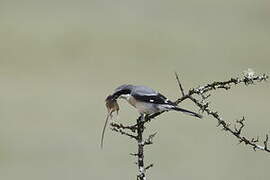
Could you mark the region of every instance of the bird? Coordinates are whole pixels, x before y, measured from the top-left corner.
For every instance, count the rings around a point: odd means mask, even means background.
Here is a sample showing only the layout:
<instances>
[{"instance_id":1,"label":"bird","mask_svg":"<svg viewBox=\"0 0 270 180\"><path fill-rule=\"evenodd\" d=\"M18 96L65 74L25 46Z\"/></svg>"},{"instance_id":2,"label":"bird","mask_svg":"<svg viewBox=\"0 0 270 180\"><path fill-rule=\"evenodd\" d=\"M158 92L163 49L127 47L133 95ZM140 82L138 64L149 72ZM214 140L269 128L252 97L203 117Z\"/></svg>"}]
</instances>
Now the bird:
<instances>
[{"instance_id":1,"label":"bird","mask_svg":"<svg viewBox=\"0 0 270 180\"><path fill-rule=\"evenodd\" d=\"M136 108L138 112L142 115L148 115L165 111L170 111L172 110L182 112L189 115L199 118L202 118L202 115L199 114L186 109L181 108L177 106L177 104L173 102L160 93L146 86L126 84L125 84L116 88L113 94L108 96L105 101L106 101L106 105L108 110L108 114L103 128L101 140L101 148L103 147L103 143L104 135L108 120L109 117L112 117L112 114L115 110L118 114L119 108L119 106L117 102L117 99L124 99L131 105Z\"/></svg>"},{"instance_id":2,"label":"bird","mask_svg":"<svg viewBox=\"0 0 270 180\"><path fill-rule=\"evenodd\" d=\"M189 110L178 107L176 103L173 102L160 93L146 86L137 85L125 84L116 88L114 92L111 96L112 100L117 100L118 98L123 99L124 99L131 105L137 109L140 114L143 114L148 115L160 112L166 111L170 111L172 110L182 112L198 118L203 118L200 114L193 112Z\"/></svg>"}]
</instances>

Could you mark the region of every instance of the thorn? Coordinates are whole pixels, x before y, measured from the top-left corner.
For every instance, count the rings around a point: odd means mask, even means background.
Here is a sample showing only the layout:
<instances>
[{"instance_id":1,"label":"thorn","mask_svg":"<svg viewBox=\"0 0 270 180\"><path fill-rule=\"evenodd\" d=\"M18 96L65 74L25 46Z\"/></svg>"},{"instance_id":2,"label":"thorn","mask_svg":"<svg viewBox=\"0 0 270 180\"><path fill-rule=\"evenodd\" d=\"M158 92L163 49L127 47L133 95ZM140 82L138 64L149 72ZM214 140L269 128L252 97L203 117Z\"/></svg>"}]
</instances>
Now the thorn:
<instances>
[{"instance_id":1,"label":"thorn","mask_svg":"<svg viewBox=\"0 0 270 180\"><path fill-rule=\"evenodd\" d=\"M153 162L152 164L151 164L146 167L145 166L145 170L147 170L154 166Z\"/></svg>"},{"instance_id":2,"label":"thorn","mask_svg":"<svg viewBox=\"0 0 270 180\"><path fill-rule=\"evenodd\" d=\"M266 134L266 138L264 142L264 147L265 145L264 149L267 150L268 149L267 144L268 146L268 134Z\"/></svg>"},{"instance_id":3,"label":"thorn","mask_svg":"<svg viewBox=\"0 0 270 180\"><path fill-rule=\"evenodd\" d=\"M244 140L240 139L238 145L242 143L243 141Z\"/></svg>"},{"instance_id":4,"label":"thorn","mask_svg":"<svg viewBox=\"0 0 270 180\"><path fill-rule=\"evenodd\" d=\"M180 81L179 78L178 74L175 72L175 76L179 87L181 92L182 96L185 96L184 90Z\"/></svg>"},{"instance_id":5,"label":"thorn","mask_svg":"<svg viewBox=\"0 0 270 180\"><path fill-rule=\"evenodd\" d=\"M153 134L149 135L149 136L145 141L145 145L153 144L153 140L154 136L158 133L156 132Z\"/></svg>"}]
</instances>

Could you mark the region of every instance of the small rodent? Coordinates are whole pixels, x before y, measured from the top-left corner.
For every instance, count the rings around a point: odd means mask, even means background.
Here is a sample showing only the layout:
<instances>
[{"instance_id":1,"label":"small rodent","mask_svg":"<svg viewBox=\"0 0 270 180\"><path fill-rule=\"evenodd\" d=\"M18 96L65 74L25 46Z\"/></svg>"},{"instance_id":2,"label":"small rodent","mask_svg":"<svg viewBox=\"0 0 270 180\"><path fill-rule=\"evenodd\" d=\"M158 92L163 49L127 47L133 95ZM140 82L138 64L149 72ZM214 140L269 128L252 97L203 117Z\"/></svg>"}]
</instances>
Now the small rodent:
<instances>
[{"instance_id":1,"label":"small rodent","mask_svg":"<svg viewBox=\"0 0 270 180\"><path fill-rule=\"evenodd\" d=\"M112 118L112 113L116 111L117 115L118 114L119 108L119 106L116 99L112 98L114 97L110 95L106 98L105 103L106 101L106 105L108 112L105 122L102 133L101 142L101 148L103 147L103 143L105 131L108 121L109 117Z\"/></svg>"}]
</instances>

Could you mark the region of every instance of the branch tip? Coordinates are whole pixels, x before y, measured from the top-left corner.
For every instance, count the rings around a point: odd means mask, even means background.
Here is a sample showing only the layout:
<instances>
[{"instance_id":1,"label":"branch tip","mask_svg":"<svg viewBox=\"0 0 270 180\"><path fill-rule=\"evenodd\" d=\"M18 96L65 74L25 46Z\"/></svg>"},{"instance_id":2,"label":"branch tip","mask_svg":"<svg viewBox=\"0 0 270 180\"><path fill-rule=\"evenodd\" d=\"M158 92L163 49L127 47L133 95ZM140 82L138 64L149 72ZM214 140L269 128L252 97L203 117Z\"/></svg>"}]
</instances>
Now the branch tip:
<instances>
[{"instance_id":1,"label":"branch tip","mask_svg":"<svg viewBox=\"0 0 270 180\"><path fill-rule=\"evenodd\" d=\"M184 90L180 81L178 74L175 72L175 76L180 90L182 95L183 98L185 95Z\"/></svg>"}]
</instances>

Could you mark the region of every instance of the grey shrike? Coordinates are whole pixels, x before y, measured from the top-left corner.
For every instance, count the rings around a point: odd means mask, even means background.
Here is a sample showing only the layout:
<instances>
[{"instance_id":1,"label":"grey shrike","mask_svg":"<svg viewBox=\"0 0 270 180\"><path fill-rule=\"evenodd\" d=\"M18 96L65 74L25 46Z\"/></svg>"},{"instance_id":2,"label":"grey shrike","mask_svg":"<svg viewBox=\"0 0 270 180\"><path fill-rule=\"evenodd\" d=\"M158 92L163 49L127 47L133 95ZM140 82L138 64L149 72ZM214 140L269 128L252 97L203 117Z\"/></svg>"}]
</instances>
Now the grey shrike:
<instances>
[{"instance_id":1,"label":"grey shrike","mask_svg":"<svg viewBox=\"0 0 270 180\"><path fill-rule=\"evenodd\" d=\"M124 84L115 89L114 93L106 98L106 105L108 109L108 114L103 130L102 134L101 147L103 146L103 142L104 134L107 123L109 116L111 116L112 112L117 111L118 113L119 107L117 101L118 98L127 100L131 105L137 109L140 114L148 115L160 112L173 110L185 113L198 118L202 118L202 116L201 115L191 111L178 107L177 104L171 101L161 94L150 88L145 86L128 85Z\"/></svg>"}]
</instances>

